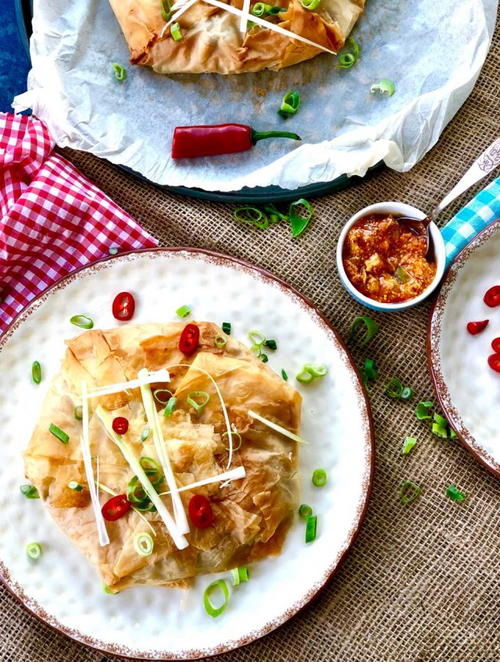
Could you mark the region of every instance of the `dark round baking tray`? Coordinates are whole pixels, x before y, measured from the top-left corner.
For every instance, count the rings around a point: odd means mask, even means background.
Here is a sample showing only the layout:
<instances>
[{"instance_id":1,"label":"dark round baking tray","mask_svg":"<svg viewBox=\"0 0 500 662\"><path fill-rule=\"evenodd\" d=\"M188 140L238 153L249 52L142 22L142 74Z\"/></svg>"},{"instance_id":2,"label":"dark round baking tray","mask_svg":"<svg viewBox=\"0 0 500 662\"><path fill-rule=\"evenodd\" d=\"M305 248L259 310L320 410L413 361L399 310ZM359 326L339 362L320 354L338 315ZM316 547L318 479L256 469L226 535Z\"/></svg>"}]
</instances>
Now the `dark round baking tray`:
<instances>
[{"instance_id":1,"label":"dark round baking tray","mask_svg":"<svg viewBox=\"0 0 500 662\"><path fill-rule=\"evenodd\" d=\"M222 202L245 203L252 203L256 204L273 201L278 202L289 202L304 197L322 196L345 188L359 181L360 177L343 175L332 181L315 183L292 190L282 188L278 186L272 186L249 188L245 187L237 191L225 192L207 191L200 189L180 186L176 187L165 186L161 187L174 193L195 198ZM31 21L33 0L14 0L18 27L20 38L29 57L29 41L32 31ZM141 179L145 179L141 174L123 166L119 166L124 170ZM372 169L382 167L382 162Z\"/></svg>"}]
</instances>

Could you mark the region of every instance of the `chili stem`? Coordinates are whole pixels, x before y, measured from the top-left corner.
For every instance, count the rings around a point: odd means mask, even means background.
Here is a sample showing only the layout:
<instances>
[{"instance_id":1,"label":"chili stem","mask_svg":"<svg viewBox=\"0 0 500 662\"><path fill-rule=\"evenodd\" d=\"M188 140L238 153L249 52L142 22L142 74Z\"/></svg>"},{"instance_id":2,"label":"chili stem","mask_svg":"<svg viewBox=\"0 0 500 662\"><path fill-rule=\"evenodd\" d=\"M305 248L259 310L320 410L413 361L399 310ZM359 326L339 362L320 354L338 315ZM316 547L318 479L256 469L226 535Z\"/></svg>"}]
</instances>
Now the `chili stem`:
<instances>
[{"instance_id":1,"label":"chili stem","mask_svg":"<svg viewBox=\"0 0 500 662\"><path fill-rule=\"evenodd\" d=\"M255 144L260 140L270 138L276 138L280 137L283 138L287 138L300 141L302 138L295 133L280 131L268 131L264 132L256 131L252 129L251 132L251 139L253 144Z\"/></svg>"}]
</instances>

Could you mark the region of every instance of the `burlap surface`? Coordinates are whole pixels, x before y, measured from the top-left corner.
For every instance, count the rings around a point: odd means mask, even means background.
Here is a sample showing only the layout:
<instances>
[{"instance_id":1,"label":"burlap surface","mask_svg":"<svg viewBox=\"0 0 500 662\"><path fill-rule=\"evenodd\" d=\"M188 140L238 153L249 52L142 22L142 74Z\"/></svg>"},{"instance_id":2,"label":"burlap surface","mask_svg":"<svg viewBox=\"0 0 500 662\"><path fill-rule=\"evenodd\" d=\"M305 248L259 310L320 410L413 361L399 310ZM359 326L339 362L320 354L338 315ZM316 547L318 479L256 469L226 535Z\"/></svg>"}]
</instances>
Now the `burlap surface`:
<instances>
[{"instance_id":1,"label":"burlap surface","mask_svg":"<svg viewBox=\"0 0 500 662\"><path fill-rule=\"evenodd\" d=\"M306 610L273 633L247 647L221 656L221 662L282 662L331 660L341 662L497 662L500 658L500 485L457 443L433 438L425 424L417 422L414 415L415 400L434 398L426 366L425 337L429 304L401 314L376 315L382 330L365 352L353 352L358 365L367 355L376 360L381 372L371 397L376 433L377 465L370 506L359 537L345 563L320 597ZM365 311L345 293L336 275L334 251L343 222L362 206L381 200L402 200L428 210L448 191L470 163L497 135L499 115L499 33L474 92L433 149L409 174L383 171L344 191L313 201L318 217L301 239L291 240L287 227L274 227L264 233L235 223L230 217L231 206L191 200L168 194L84 153L64 152L74 163L166 245L198 246L237 256L276 273L313 300L345 338L353 316ZM95 662L116 660L82 647L35 620L1 587L0 659L16 662ZM382 388L391 376L398 376L415 389L414 403L405 404L386 397ZM418 482L424 490L420 499L405 508L398 499L399 482L406 478ZM465 503L457 504L444 497L444 488L450 483L455 483L469 495ZM401 440L410 433L419 439L418 447L407 457L400 456ZM442 214L442 224L476 191L471 191Z\"/></svg>"}]
</instances>

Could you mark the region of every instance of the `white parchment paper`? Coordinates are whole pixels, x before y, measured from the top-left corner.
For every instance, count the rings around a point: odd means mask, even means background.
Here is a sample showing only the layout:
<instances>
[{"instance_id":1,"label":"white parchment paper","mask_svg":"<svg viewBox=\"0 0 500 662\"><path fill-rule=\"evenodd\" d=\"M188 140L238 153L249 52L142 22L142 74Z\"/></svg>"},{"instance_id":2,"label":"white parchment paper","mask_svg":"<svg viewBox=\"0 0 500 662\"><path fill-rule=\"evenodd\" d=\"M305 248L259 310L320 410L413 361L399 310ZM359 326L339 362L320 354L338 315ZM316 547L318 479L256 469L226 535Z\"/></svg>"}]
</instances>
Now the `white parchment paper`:
<instances>
[{"instance_id":1,"label":"white parchment paper","mask_svg":"<svg viewBox=\"0 0 500 662\"><path fill-rule=\"evenodd\" d=\"M228 76L212 75L158 75L145 68L128 65L128 49L107 0L52 1L35 0L31 45L32 67L28 80L28 91L15 99L15 110L29 108L44 121L58 145L87 151L134 170L158 184L227 191L272 184L291 189L316 182L329 181L343 174L362 174L381 159L390 167L403 172L411 168L437 141L444 128L470 94L486 56L494 28L497 0L369 0L354 33L363 46L361 60L351 70L338 70L336 57L324 55L281 71ZM300 133L303 143L285 140L262 141L251 151L239 154L174 162L169 155L174 126L190 124L211 124L223 122L239 122L252 125L256 130L283 129ZM303 104L295 117L284 120L277 115L282 95L291 88L299 90ZM370 85L385 77L394 80L396 94L388 99L370 95ZM113 78L112 62L125 64L129 75L122 85Z\"/></svg>"}]
</instances>

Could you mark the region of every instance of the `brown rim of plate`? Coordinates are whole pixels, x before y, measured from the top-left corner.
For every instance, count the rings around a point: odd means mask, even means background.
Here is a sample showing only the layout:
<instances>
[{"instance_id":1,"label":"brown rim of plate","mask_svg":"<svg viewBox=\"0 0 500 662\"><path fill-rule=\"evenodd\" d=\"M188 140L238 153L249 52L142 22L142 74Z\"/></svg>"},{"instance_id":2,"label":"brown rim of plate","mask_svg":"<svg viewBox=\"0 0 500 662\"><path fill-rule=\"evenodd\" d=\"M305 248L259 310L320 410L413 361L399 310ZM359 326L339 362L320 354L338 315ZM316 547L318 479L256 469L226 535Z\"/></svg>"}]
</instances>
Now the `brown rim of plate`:
<instances>
[{"instance_id":1,"label":"brown rim of plate","mask_svg":"<svg viewBox=\"0 0 500 662\"><path fill-rule=\"evenodd\" d=\"M426 349L428 369L439 404L451 426L455 431L460 442L475 458L486 469L500 479L500 463L488 454L465 426L458 411L454 406L442 373L439 352L439 343L441 336L441 323L448 295L459 271L465 264L474 251L488 241L500 228L500 219L495 219L475 236L454 258L448 268L440 287L438 295L435 299L429 313L426 337Z\"/></svg>"},{"instance_id":2,"label":"brown rim of plate","mask_svg":"<svg viewBox=\"0 0 500 662\"><path fill-rule=\"evenodd\" d=\"M167 650L143 652L98 640L60 623L35 601L26 594L22 587L12 580L9 572L0 559L0 580L14 597L19 600L25 609L49 627L88 647L101 653L114 655L121 658L147 661L154 660L165 662L172 660L186 660L219 655L246 645L270 633L310 605L325 588L342 564L357 538L366 514L373 483L375 460L374 428L369 399L357 369L346 345L331 324L312 301L281 279L265 269L251 264L244 260L205 249L184 247L156 247L124 252L103 259L75 270L55 283L49 288L35 297L25 309L18 314L8 327L0 339L0 351L15 331L30 315L33 309L43 304L39 299L47 298L52 292L63 288L85 271L97 271L112 260L144 253L185 253L204 256L210 262L217 264L231 263L241 270L259 275L265 281L270 281L278 284L281 290L296 297L307 309L311 309L320 319L322 325L333 337L345 354L346 362L356 377L358 394L363 399L366 409L366 427L368 434L366 453L368 457L368 472L363 481L363 495L358 506L356 523L349 532L346 548L330 564L319 586L312 587L309 593L277 618L269 622L263 627L237 640L228 641L210 649L196 650L192 649L173 654Z\"/></svg>"}]
</instances>

